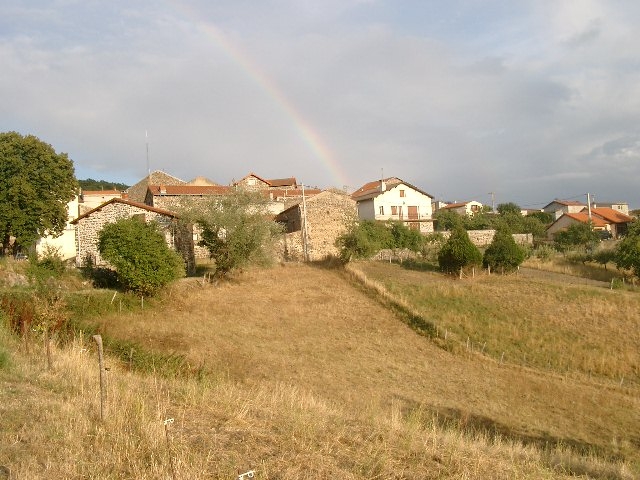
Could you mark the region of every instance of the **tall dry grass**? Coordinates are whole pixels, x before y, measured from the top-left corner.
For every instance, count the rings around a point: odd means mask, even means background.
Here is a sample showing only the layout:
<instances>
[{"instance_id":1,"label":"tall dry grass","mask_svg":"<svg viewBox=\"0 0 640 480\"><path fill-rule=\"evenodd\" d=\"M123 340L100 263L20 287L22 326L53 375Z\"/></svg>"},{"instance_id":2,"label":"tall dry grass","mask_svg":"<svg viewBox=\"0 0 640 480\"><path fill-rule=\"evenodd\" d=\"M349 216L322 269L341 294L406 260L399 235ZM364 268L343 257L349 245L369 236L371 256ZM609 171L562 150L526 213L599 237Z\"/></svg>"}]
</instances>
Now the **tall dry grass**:
<instances>
[{"instance_id":1,"label":"tall dry grass","mask_svg":"<svg viewBox=\"0 0 640 480\"><path fill-rule=\"evenodd\" d=\"M613 382L603 388L603 382L587 375L570 375L489 359L476 348L446 351L439 340L419 335L405 324L407 317L402 312L378 301L379 296L347 279L341 271L305 266L289 266L270 270L250 271L214 287L188 279L178 284L153 310L104 313L93 320L94 327L110 337L134 342L146 350L182 356L187 364L196 367L221 382L233 382L250 387L276 388L280 384L293 386L321 401L348 411L387 412L395 402L402 412L426 411L439 424L455 425L467 433L476 433L551 449L562 446L574 453L638 462L636 438L640 438L637 391Z\"/></svg>"},{"instance_id":2,"label":"tall dry grass","mask_svg":"<svg viewBox=\"0 0 640 480\"><path fill-rule=\"evenodd\" d=\"M211 384L189 380L169 380L152 375L142 375L124 370L113 358L107 358L109 369L107 419L99 421L99 391L96 353L92 345L77 339L65 348L54 347L55 369L45 370L42 353L33 348L29 354L2 331L0 341L12 356L12 366L0 369L0 419L0 462L13 477L26 480L43 478L230 479L252 468L257 479L343 478L348 479L382 478L435 479L541 479L574 478L572 474L588 474L590 478L634 478L626 466L592 457L581 457L563 447L544 452L530 446L480 434L465 434L461 428L441 427L429 411L418 409L404 411L401 402L394 402L385 409L355 410L333 403L293 384L264 382L248 385L231 381L218 381ZM164 425L170 417L175 422Z\"/></svg>"}]
</instances>

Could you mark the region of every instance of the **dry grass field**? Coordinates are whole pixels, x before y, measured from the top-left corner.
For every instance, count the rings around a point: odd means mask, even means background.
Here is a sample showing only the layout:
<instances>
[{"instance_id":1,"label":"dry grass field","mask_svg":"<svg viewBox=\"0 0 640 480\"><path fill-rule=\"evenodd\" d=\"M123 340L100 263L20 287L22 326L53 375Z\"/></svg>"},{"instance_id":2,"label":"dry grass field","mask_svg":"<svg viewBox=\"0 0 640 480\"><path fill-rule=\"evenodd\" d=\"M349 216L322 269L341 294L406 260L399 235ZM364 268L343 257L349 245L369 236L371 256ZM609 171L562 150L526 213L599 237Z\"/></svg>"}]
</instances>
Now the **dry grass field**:
<instances>
[{"instance_id":1,"label":"dry grass field","mask_svg":"<svg viewBox=\"0 0 640 480\"><path fill-rule=\"evenodd\" d=\"M16 478L235 478L239 471L255 467L257 479L338 478L474 479L549 478L634 478L640 474L640 405L636 374L620 360L607 364L605 355L611 347L615 353L640 347L632 317L611 332L612 321L602 326L586 307L574 316L575 306L603 304L598 312L637 311L637 297L626 292L594 291L590 286L563 291L562 285L526 284L511 277L494 277L479 281L452 281L433 273L413 271L389 264L360 264L356 267L393 293L421 314L433 313L434 307L419 302L425 284L443 296L441 320L429 315L437 327L437 338L415 332L370 286L363 286L352 273L315 266L295 265L246 272L214 287L188 278L175 285L154 307L121 312L117 309L90 320L104 336L134 341L140 348L184 356L189 364L208 373L203 380L169 379L129 372L126 363L109 358L109 417L104 423L97 422L97 377L93 347L77 341L68 348L54 351L55 369L46 371L42 359L5 336L2 341L10 353L12 367L0 368L0 464L13 466ZM488 338L512 335L523 341L522 352L546 341L558 341L548 349L561 351L583 341L606 366L589 374L580 360L551 367L496 354L515 341L504 339L500 347L479 345L482 339L474 336L469 349L453 322L473 323L463 317L470 307L489 312L486 318L505 312L494 327L488 319L476 331L489 330ZM564 308L558 319L543 315L523 321L515 299L500 290L501 283L520 293L529 310ZM550 333L530 346L526 329L538 321ZM162 421L170 416L175 422L164 428Z\"/></svg>"}]
</instances>

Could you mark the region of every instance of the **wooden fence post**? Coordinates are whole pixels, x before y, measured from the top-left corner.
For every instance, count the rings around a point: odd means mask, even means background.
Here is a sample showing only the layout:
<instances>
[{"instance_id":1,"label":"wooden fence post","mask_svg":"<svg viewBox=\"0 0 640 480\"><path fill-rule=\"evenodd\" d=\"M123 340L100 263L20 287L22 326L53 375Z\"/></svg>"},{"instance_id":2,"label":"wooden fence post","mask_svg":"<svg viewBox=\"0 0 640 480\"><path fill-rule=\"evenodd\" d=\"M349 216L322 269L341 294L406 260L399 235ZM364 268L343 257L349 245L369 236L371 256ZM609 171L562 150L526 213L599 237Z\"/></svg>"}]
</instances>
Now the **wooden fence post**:
<instances>
[{"instance_id":1,"label":"wooden fence post","mask_svg":"<svg viewBox=\"0 0 640 480\"><path fill-rule=\"evenodd\" d=\"M103 346L101 335L93 335L93 340L97 343L98 347L99 364L100 376L100 420L104 421L105 417L106 401L106 373L104 365Z\"/></svg>"}]
</instances>

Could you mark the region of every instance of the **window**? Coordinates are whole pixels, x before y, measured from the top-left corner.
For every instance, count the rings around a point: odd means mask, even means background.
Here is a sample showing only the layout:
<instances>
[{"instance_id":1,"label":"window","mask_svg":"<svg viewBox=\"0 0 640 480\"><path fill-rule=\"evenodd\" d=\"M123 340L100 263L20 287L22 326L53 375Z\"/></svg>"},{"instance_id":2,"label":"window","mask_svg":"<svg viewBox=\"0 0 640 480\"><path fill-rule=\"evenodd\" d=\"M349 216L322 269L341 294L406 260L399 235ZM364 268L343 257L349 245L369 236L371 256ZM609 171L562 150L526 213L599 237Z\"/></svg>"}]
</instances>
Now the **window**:
<instances>
[{"instance_id":1,"label":"window","mask_svg":"<svg viewBox=\"0 0 640 480\"><path fill-rule=\"evenodd\" d=\"M384 206L380 206L379 209L379 213L380 215L384 215Z\"/></svg>"},{"instance_id":2,"label":"window","mask_svg":"<svg viewBox=\"0 0 640 480\"><path fill-rule=\"evenodd\" d=\"M405 190L399 190L400 193L400 197L405 197Z\"/></svg>"},{"instance_id":3,"label":"window","mask_svg":"<svg viewBox=\"0 0 640 480\"><path fill-rule=\"evenodd\" d=\"M249 177L247 180L247 184L251 186L255 185L256 183L256 179L253 177Z\"/></svg>"},{"instance_id":4,"label":"window","mask_svg":"<svg viewBox=\"0 0 640 480\"><path fill-rule=\"evenodd\" d=\"M392 206L391 209L391 214L393 215L397 215L398 213L398 207L396 206Z\"/></svg>"}]
</instances>

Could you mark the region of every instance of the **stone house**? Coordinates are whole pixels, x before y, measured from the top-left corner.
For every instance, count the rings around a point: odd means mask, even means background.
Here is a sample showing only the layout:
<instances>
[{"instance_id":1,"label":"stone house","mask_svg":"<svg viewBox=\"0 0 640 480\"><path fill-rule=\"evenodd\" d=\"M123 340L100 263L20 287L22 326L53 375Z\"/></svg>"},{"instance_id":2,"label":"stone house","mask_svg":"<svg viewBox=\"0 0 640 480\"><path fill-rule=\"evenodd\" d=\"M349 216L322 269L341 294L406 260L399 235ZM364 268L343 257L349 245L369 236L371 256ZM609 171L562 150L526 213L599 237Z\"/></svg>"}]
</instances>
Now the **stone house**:
<instances>
[{"instance_id":1,"label":"stone house","mask_svg":"<svg viewBox=\"0 0 640 480\"><path fill-rule=\"evenodd\" d=\"M106 224L113 223L122 218L137 218L145 222L156 221L168 245L182 256L185 262L186 271L191 274L195 269L194 251L191 226L182 224L175 213L125 199L114 198L101 205L84 213L71 222L75 226L76 234L76 265L80 267L90 261L93 265L100 266L107 265L98 252L98 241L99 233Z\"/></svg>"},{"instance_id":2,"label":"stone house","mask_svg":"<svg viewBox=\"0 0 640 480\"><path fill-rule=\"evenodd\" d=\"M251 191L267 189L298 189L299 185L294 177L278 179L265 179L253 173L250 173L238 181L234 181L231 185Z\"/></svg>"},{"instance_id":3,"label":"stone house","mask_svg":"<svg viewBox=\"0 0 640 480\"><path fill-rule=\"evenodd\" d=\"M160 170L157 170L152 172L147 176L134 185L127 189L126 191L129 200L140 203L144 203L147 191L149 185L166 185L164 186L173 185L183 185L187 182Z\"/></svg>"},{"instance_id":4,"label":"stone house","mask_svg":"<svg viewBox=\"0 0 640 480\"><path fill-rule=\"evenodd\" d=\"M344 193L330 190L325 190L286 209L275 217L276 221L283 224L286 232L283 241L282 249L284 258L290 260L321 260L331 256L337 256L339 251L335 244L337 237L346 232L349 226L357 217L356 203L351 197Z\"/></svg>"},{"instance_id":5,"label":"stone house","mask_svg":"<svg viewBox=\"0 0 640 480\"><path fill-rule=\"evenodd\" d=\"M433 232L432 206L433 196L403 180L396 177L391 177L380 180L370 182L364 185L354 192L350 197L356 201L358 218L365 220L400 221L410 228L418 230L423 233Z\"/></svg>"},{"instance_id":6,"label":"stone house","mask_svg":"<svg viewBox=\"0 0 640 480\"><path fill-rule=\"evenodd\" d=\"M590 220L588 212L578 212L576 213L564 213L551 224L547 229L547 236L551 241L557 232L567 230L572 225L582 223L587 224L591 221L594 231L610 231L610 227L609 223L599 216L592 215Z\"/></svg>"}]
</instances>

